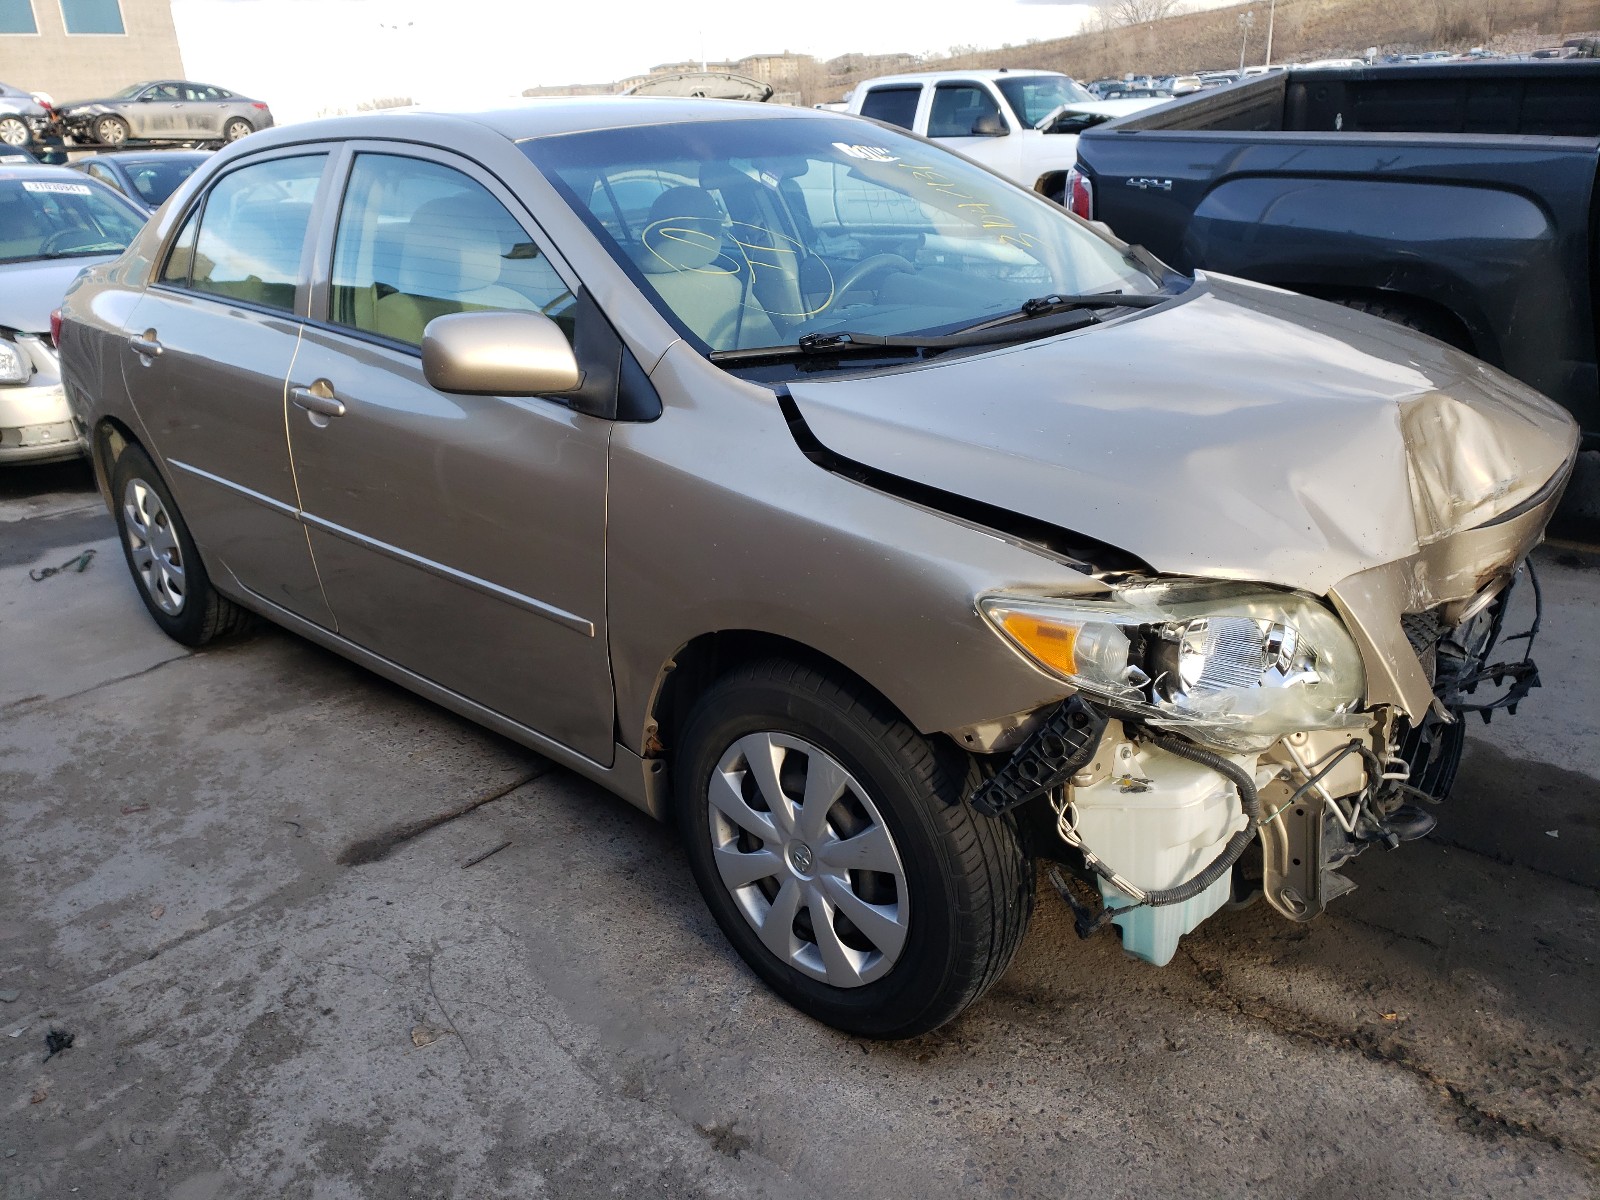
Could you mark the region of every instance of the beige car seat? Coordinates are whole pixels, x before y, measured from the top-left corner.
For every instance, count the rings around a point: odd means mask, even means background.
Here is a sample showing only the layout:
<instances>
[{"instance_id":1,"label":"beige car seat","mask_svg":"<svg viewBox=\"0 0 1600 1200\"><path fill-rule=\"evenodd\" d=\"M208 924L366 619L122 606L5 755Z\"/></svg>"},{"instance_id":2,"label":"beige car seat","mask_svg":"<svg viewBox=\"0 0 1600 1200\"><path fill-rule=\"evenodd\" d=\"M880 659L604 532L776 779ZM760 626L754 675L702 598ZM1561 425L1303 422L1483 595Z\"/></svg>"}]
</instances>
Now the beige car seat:
<instances>
[{"instance_id":1,"label":"beige car seat","mask_svg":"<svg viewBox=\"0 0 1600 1200\"><path fill-rule=\"evenodd\" d=\"M418 346L428 323L438 316L465 311L503 309L529 312L537 307L529 297L498 282L509 246L504 242L508 216L485 197L466 192L430 201L417 208L406 226L401 247L396 290L375 300L374 333Z\"/></svg>"},{"instance_id":2,"label":"beige car seat","mask_svg":"<svg viewBox=\"0 0 1600 1200\"><path fill-rule=\"evenodd\" d=\"M670 309L695 333L715 349L773 345L781 339L768 313L747 294L737 261L724 253L722 246L723 214L709 193L698 187L679 186L662 193L652 205L642 237L643 247L641 270Z\"/></svg>"}]
</instances>

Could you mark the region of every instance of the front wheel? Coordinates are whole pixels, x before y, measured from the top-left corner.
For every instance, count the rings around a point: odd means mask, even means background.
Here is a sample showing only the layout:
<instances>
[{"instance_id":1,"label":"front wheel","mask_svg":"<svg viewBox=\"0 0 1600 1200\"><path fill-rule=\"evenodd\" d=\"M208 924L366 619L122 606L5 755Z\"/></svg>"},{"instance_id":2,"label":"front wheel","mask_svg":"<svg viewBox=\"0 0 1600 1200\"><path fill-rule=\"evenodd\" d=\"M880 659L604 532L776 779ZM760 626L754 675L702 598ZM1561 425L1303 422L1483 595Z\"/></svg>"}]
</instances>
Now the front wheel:
<instances>
[{"instance_id":1,"label":"front wheel","mask_svg":"<svg viewBox=\"0 0 1600 1200\"><path fill-rule=\"evenodd\" d=\"M31 140L31 133L25 121L15 116L0 117L0 143L14 148L23 148L28 146Z\"/></svg>"},{"instance_id":2,"label":"front wheel","mask_svg":"<svg viewBox=\"0 0 1600 1200\"><path fill-rule=\"evenodd\" d=\"M967 756L927 740L864 687L777 658L739 670L712 686L686 721L675 771L676 815L696 882L722 930L752 969L785 1000L815 1018L851 1034L880 1038L908 1038L940 1026L977 1000L1001 976L1020 944L1033 903L1033 872L1011 819L981 817L963 802L976 777Z\"/></svg>"},{"instance_id":3,"label":"front wheel","mask_svg":"<svg viewBox=\"0 0 1600 1200\"><path fill-rule=\"evenodd\" d=\"M128 445L117 460L112 475L115 518L128 566L151 618L174 640L194 648L246 629L252 621L249 614L215 591L191 536L170 493L149 457L138 446Z\"/></svg>"},{"instance_id":4,"label":"front wheel","mask_svg":"<svg viewBox=\"0 0 1600 1200\"><path fill-rule=\"evenodd\" d=\"M231 143L237 141L253 132L254 128L249 121L242 118L235 118L227 122L224 128L224 137L226 142Z\"/></svg>"},{"instance_id":5,"label":"front wheel","mask_svg":"<svg viewBox=\"0 0 1600 1200\"><path fill-rule=\"evenodd\" d=\"M103 116L94 123L94 134L97 141L108 146L119 146L124 144L129 136L129 126L122 118L114 116Z\"/></svg>"}]
</instances>

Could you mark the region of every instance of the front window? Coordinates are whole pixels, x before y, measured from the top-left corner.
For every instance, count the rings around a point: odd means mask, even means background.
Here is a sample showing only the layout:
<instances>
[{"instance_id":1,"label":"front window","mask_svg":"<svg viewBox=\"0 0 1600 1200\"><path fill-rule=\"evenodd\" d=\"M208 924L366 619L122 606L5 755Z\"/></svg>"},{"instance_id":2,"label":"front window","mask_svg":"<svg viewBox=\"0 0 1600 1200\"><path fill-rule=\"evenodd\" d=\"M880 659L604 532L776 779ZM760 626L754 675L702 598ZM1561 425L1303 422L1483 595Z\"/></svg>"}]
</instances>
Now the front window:
<instances>
[{"instance_id":1,"label":"front window","mask_svg":"<svg viewBox=\"0 0 1600 1200\"><path fill-rule=\"evenodd\" d=\"M87 182L24 179L0 181L0 262L69 258L118 253L125 248L141 228L144 219L103 187Z\"/></svg>"},{"instance_id":2,"label":"front window","mask_svg":"<svg viewBox=\"0 0 1600 1200\"><path fill-rule=\"evenodd\" d=\"M1156 284L1110 244L1041 199L929 144L844 117L728 120L594 131L529 140L522 147L663 313L710 351L793 344L804 334L842 331L897 335L945 332L1016 311L1026 300L1052 294L1157 291Z\"/></svg>"},{"instance_id":3,"label":"front window","mask_svg":"<svg viewBox=\"0 0 1600 1200\"><path fill-rule=\"evenodd\" d=\"M1096 96L1067 76L1048 75L1003 77L997 80L997 85L1018 119L1025 128L1033 128L1064 105L1095 101Z\"/></svg>"}]
</instances>

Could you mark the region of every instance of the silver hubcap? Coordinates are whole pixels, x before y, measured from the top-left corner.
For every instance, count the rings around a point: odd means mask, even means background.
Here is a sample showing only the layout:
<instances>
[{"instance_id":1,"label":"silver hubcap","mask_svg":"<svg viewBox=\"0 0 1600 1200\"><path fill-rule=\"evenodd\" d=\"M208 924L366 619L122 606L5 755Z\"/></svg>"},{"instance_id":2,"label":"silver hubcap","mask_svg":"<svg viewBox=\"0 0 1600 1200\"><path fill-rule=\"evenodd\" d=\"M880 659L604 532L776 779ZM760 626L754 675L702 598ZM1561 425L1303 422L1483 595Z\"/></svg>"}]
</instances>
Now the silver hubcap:
<instances>
[{"instance_id":1,"label":"silver hubcap","mask_svg":"<svg viewBox=\"0 0 1600 1200\"><path fill-rule=\"evenodd\" d=\"M161 611L172 616L178 616L184 607L186 592L186 579L181 549L169 515L155 491L143 480L135 478L129 481L124 491L123 508L125 531L134 570L148 594Z\"/></svg>"},{"instance_id":2,"label":"silver hubcap","mask_svg":"<svg viewBox=\"0 0 1600 1200\"><path fill-rule=\"evenodd\" d=\"M29 131L26 125L21 121L14 118L0 121L0 142L13 146L25 146L29 140Z\"/></svg>"},{"instance_id":3,"label":"silver hubcap","mask_svg":"<svg viewBox=\"0 0 1600 1200\"><path fill-rule=\"evenodd\" d=\"M227 140L232 141L238 140L251 132L251 127L241 122L237 122L229 125L226 132Z\"/></svg>"},{"instance_id":4,"label":"silver hubcap","mask_svg":"<svg viewBox=\"0 0 1600 1200\"><path fill-rule=\"evenodd\" d=\"M113 121L108 121L101 124L98 131L100 140L107 144L120 144L124 139L124 131L120 123Z\"/></svg>"},{"instance_id":5,"label":"silver hubcap","mask_svg":"<svg viewBox=\"0 0 1600 1200\"><path fill-rule=\"evenodd\" d=\"M854 988L882 977L893 967L905 946L909 907L904 869L889 830L872 800L845 768L817 746L787 734L764 732L744 736L726 750L709 780L709 830L720 878L766 948L784 963L833 987Z\"/></svg>"}]
</instances>

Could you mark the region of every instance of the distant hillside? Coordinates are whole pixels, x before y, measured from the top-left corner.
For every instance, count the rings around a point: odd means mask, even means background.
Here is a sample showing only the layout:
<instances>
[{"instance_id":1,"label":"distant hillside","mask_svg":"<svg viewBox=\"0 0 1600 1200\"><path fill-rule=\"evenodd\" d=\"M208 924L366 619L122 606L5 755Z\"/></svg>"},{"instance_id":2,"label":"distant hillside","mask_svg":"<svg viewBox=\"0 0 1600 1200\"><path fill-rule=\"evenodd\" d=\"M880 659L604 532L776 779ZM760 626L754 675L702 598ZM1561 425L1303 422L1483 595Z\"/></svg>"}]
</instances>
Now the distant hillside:
<instances>
[{"instance_id":1,"label":"distant hillside","mask_svg":"<svg viewBox=\"0 0 1600 1200\"><path fill-rule=\"evenodd\" d=\"M1373 46L1383 53L1488 46L1516 51L1560 41L1565 35L1600 28L1600 0L1277 0L1272 59L1278 63L1360 55ZM1198 70L1238 68L1241 48L1240 16L1253 11L1254 21L1246 47L1246 63L1261 63L1264 59L1269 4L1264 0L1099 32L924 60L923 68L1018 66L1058 70L1084 80L1129 73L1185 73ZM828 82L847 88L862 76ZM990 36L1003 40L1004 29L996 29Z\"/></svg>"}]
</instances>

